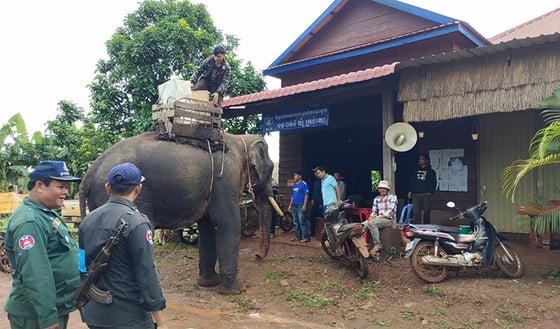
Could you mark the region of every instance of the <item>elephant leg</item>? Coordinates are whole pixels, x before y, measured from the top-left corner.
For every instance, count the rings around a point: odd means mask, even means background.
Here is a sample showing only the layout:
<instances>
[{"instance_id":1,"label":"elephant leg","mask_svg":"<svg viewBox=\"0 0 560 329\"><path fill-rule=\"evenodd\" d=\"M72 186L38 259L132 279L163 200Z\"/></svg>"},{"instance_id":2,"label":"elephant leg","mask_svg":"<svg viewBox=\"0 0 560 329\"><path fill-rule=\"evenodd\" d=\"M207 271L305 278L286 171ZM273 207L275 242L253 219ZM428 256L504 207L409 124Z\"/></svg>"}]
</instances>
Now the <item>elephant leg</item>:
<instances>
[{"instance_id":1,"label":"elephant leg","mask_svg":"<svg viewBox=\"0 0 560 329\"><path fill-rule=\"evenodd\" d=\"M230 204L224 205L220 205L211 209L210 214L213 224L215 222L217 242L217 251L219 267L219 272L221 280L222 286L219 292L223 294L240 294L242 291L242 287L237 277L239 250L241 234L240 214L238 206L236 202L231 202Z\"/></svg>"},{"instance_id":2,"label":"elephant leg","mask_svg":"<svg viewBox=\"0 0 560 329\"><path fill-rule=\"evenodd\" d=\"M207 215L198 222L199 236L198 244L199 250L199 274L198 285L206 287L215 286L220 284L220 279L215 269L217 259L216 242L216 232Z\"/></svg>"}]
</instances>

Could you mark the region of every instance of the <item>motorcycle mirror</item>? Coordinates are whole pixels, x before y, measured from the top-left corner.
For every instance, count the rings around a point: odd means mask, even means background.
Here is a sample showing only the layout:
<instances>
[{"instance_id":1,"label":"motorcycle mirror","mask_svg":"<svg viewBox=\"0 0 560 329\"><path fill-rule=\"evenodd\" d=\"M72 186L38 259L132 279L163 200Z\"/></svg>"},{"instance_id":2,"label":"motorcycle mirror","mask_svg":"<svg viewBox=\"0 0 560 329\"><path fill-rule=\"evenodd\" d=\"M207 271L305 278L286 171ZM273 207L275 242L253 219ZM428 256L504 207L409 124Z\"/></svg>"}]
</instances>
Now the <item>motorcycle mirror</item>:
<instances>
[{"instance_id":1,"label":"motorcycle mirror","mask_svg":"<svg viewBox=\"0 0 560 329\"><path fill-rule=\"evenodd\" d=\"M452 201L450 201L446 203L446 206L449 208L455 208L456 204Z\"/></svg>"},{"instance_id":2,"label":"motorcycle mirror","mask_svg":"<svg viewBox=\"0 0 560 329\"><path fill-rule=\"evenodd\" d=\"M481 196L485 195L486 191L487 191L487 187L486 185L482 185L480 189L480 194Z\"/></svg>"}]
</instances>

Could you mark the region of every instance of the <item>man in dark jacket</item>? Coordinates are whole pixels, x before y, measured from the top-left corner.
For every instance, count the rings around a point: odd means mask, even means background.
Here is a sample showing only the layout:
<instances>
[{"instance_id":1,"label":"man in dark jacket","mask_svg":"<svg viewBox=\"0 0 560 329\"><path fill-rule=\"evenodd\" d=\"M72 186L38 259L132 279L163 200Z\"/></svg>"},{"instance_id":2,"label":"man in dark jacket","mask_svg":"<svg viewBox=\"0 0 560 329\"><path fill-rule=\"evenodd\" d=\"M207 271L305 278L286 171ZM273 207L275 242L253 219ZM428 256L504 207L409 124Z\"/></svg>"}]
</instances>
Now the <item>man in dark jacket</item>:
<instances>
[{"instance_id":1,"label":"man in dark jacket","mask_svg":"<svg viewBox=\"0 0 560 329\"><path fill-rule=\"evenodd\" d=\"M133 203L140 193L144 179L140 171L134 164L127 162L115 166L109 171L106 189L110 197L107 203L91 212L81 223L79 229L80 259L80 271L84 272L87 264L91 263L102 248L115 232L122 218L128 225L123 236L112 250L109 264L98 281L94 283L96 288L103 291L109 291L112 295L112 301L102 303L90 299L83 308L83 316L89 328L93 329L116 328L145 329L154 328L154 318L158 328L168 329L163 314L166 302L162 292L153 256L153 229L147 217L139 211Z\"/></svg>"},{"instance_id":2,"label":"man in dark jacket","mask_svg":"<svg viewBox=\"0 0 560 329\"><path fill-rule=\"evenodd\" d=\"M321 186L321 179L317 178L314 169L314 174L316 178L313 186L311 198L311 206L312 204L311 211L309 220L310 222L310 236L316 236L316 225L317 217L323 217L323 204Z\"/></svg>"},{"instance_id":3,"label":"man in dark jacket","mask_svg":"<svg viewBox=\"0 0 560 329\"><path fill-rule=\"evenodd\" d=\"M225 50L223 46L218 45L213 49L213 54L205 59L197 71L191 76L192 90L207 90L211 93L212 99L212 103L216 106L221 107L221 103L227 90L231 74L231 67L225 59Z\"/></svg>"},{"instance_id":4,"label":"man in dark jacket","mask_svg":"<svg viewBox=\"0 0 560 329\"><path fill-rule=\"evenodd\" d=\"M413 203L413 220L417 223L430 224L430 200L435 191L437 182L435 171L431 168L429 154L420 154L418 160L419 166L414 174L412 175L409 186L408 199L412 199ZM423 218L421 216L423 210Z\"/></svg>"}]
</instances>

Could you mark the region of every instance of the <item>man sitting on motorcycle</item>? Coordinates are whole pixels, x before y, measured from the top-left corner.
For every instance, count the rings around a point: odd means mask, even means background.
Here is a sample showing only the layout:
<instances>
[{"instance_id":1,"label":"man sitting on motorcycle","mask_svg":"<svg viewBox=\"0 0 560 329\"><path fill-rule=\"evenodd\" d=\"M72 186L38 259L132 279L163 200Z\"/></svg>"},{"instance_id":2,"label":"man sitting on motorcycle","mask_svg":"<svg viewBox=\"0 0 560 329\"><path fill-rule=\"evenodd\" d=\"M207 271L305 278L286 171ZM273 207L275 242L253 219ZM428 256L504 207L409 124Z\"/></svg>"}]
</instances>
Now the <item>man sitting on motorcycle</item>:
<instances>
[{"instance_id":1,"label":"man sitting on motorcycle","mask_svg":"<svg viewBox=\"0 0 560 329\"><path fill-rule=\"evenodd\" d=\"M374 245L370 251L370 255L374 257L378 251L382 249L380 239L379 229L392 226L394 222L397 209L398 201L397 196L390 193L390 186L388 181L383 180L379 182L377 189L379 193L379 195L373 199L372 212L368 220L368 228L371 234L372 240Z\"/></svg>"}]
</instances>

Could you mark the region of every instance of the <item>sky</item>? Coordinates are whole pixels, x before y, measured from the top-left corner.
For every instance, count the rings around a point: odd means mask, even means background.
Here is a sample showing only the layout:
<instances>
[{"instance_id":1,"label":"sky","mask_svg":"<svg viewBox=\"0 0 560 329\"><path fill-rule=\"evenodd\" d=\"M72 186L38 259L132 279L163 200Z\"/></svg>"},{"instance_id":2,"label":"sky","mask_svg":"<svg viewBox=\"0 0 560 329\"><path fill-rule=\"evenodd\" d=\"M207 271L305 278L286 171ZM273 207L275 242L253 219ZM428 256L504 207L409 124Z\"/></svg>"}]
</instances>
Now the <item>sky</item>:
<instances>
[{"instance_id":1,"label":"sky","mask_svg":"<svg viewBox=\"0 0 560 329\"><path fill-rule=\"evenodd\" d=\"M105 43L123 22L125 16L138 8L139 0L31 0L23 1L0 1L0 72L3 82L0 88L0 126L16 113L21 113L29 132L44 131L46 121L54 119L58 101L68 100L87 110L89 106L89 91L86 85L93 81L96 61L106 58ZM191 2L205 4L217 28L240 39L240 45L236 52L240 59L252 62L256 69L262 70L269 66L331 4L333 0L191 0ZM404 2L467 22L485 37L489 38L515 26L560 7L560 0L534 0L530 1L492 0L405 0ZM267 77L268 89L280 88L279 80Z\"/></svg>"}]
</instances>

